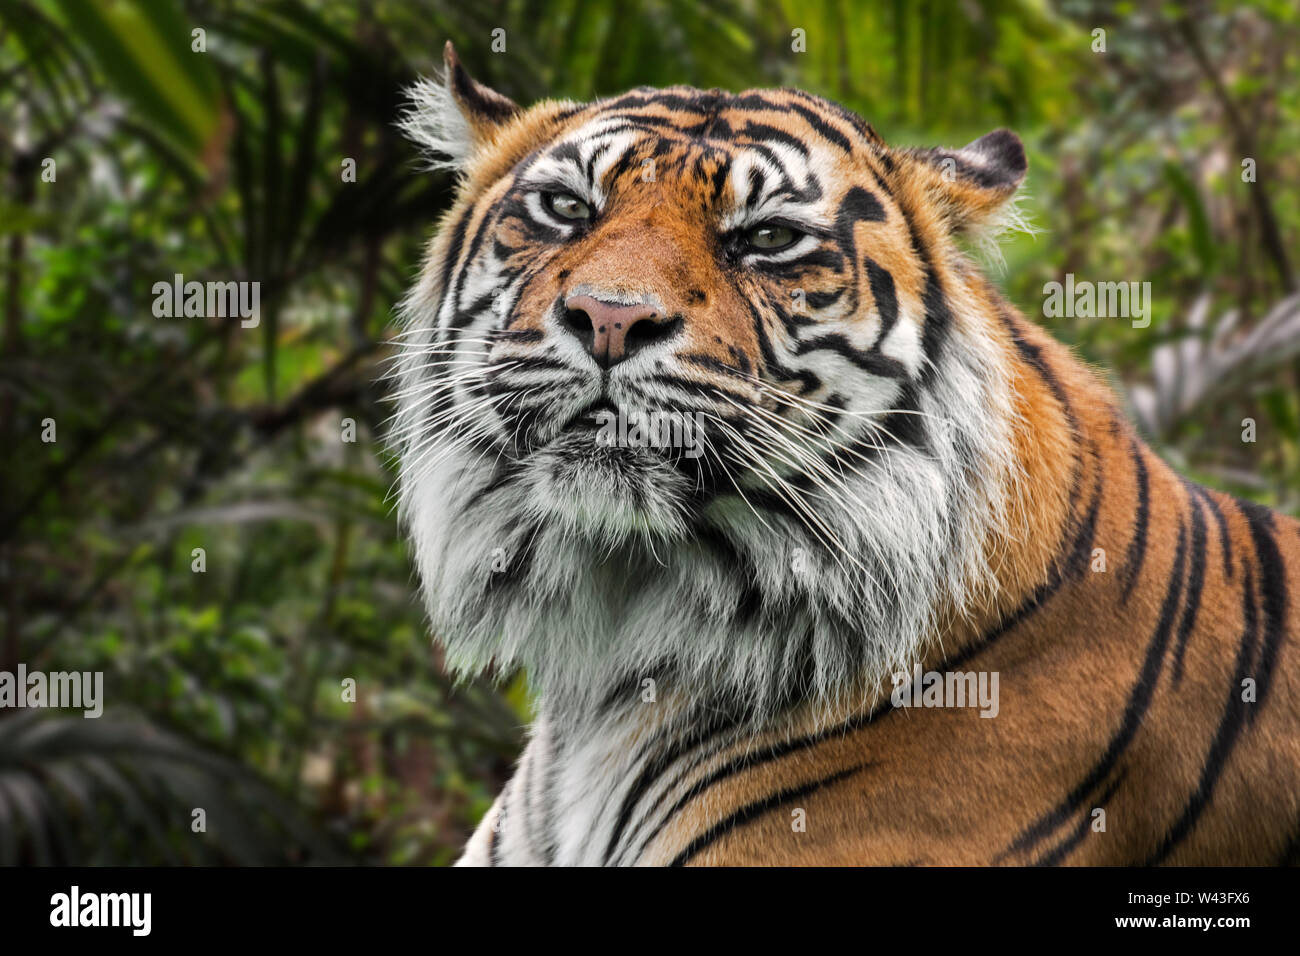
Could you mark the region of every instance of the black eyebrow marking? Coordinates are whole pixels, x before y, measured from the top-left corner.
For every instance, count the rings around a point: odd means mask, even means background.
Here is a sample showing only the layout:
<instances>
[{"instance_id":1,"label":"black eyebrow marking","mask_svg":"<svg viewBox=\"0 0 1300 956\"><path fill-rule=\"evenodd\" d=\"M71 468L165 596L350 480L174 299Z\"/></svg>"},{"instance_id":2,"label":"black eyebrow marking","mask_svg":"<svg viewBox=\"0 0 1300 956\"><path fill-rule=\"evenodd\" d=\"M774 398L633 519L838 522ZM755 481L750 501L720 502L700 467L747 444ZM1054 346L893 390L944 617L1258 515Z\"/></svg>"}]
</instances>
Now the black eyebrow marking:
<instances>
[{"instance_id":1,"label":"black eyebrow marking","mask_svg":"<svg viewBox=\"0 0 1300 956\"><path fill-rule=\"evenodd\" d=\"M578 164L580 157L580 153L576 142L570 140L559 144L551 149L549 155L553 158L559 160L568 160Z\"/></svg>"},{"instance_id":2,"label":"black eyebrow marking","mask_svg":"<svg viewBox=\"0 0 1300 956\"><path fill-rule=\"evenodd\" d=\"M749 192L746 201L746 208L752 208L758 201L758 199L766 185L766 177L761 169L756 165L752 165L749 171L748 178Z\"/></svg>"},{"instance_id":3,"label":"black eyebrow marking","mask_svg":"<svg viewBox=\"0 0 1300 956\"><path fill-rule=\"evenodd\" d=\"M594 168L599 159L609 151L612 147L612 143L607 142L594 149L583 169L583 173L588 183L592 182L594 174Z\"/></svg>"}]
</instances>

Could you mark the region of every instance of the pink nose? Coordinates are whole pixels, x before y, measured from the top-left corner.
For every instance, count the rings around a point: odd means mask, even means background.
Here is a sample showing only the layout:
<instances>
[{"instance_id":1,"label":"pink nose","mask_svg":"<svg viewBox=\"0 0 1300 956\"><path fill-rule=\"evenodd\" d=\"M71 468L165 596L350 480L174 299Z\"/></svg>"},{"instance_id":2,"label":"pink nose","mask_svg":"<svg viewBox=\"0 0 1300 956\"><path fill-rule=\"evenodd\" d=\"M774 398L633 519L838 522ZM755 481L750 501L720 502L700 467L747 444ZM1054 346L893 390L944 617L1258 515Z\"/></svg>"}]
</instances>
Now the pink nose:
<instances>
[{"instance_id":1,"label":"pink nose","mask_svg":"<svg viewBox=\"0 0 1300 956\"><path fill-rule=\"evenodd\" d=\"M564 326L584 343L587 349L602 368L608 368L629 357L643 346L667 337L671 332L673 324L659 315L656 308L647 304L625 305L601 301L589 295L575 295L565 299Z\"/></svg>"}]
</instances>

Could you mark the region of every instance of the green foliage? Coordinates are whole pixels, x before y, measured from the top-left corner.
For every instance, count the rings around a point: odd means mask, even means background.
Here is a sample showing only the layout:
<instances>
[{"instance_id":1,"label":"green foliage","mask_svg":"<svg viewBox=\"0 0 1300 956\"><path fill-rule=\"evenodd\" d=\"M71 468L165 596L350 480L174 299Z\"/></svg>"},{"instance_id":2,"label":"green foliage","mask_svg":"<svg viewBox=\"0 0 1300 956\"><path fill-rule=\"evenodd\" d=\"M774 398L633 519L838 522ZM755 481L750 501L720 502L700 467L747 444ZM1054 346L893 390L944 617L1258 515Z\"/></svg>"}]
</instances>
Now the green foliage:
<instances>
[{"instance_id":1,"label":"green foliage","mask_svg":"<svg viewBox=\"0 0 1300 956\"><path fill-rule=\"evenodd\" d=\"M449 862L509 771L530 708L523 676L453 686L427 633L389 495L394 473L379 440L390 409L381 377L392 313L451 194L447 175L423 173L396 128L405 84L436 69L449 37L474 75L524 104L545 96L585 99L639 85L800 86L858 109L891 144L961 144L1001 124L1016 128L1031 154L1026 206L1039 231L1004 242L1008 296L1040 322L1044 283L1064 276L1153 283L1152 327L1111 319L1052 320L1053 331L1129 387L1151 382L1158 347L1210 339L1233 309L1242 336L1293 289L1300 220L1300 46L1293 3L1116 7L1077 0L725 2L578 0L336 4L318 0L11 0L0 7L0 311L0 437L11 456L0 495L0 668L104 671L107 713L100 721L0 712L0 862ZM1235 369L1197 406L1148 428L1150 439L1196 477L1295 512L1300 510L1300 372L1295 357L1275 350ZM245 330L236 320L155 318L152 286L179 273L188 279L261 281L261 325ZM1259 421L1260 442L1240 443L1241 418ZM208 834L190 831L191 808L208 808ZM1212 319L1198 328L1186 318L1204 296ZM490 52L493 29L506 29L507 52ZM57 421L57 443L39 440L45 418ZM357 442L340 442L344 418L356 422ZM1107 52L1091 51L1094 29L1107 30ZM1241 161L1257 160L1257 181L1242 181ZM192 29L205 29L207 53L192 50ZM343 159L356 160L356 182L342 181ZM54 159L58 179L42 180L44 159Z\"/></svg>"},{"instance_id":2,"label":"green foliage","mask_svg":"<svg viewBox=\"0 0 1300 956\"><path fill-rule=\"evenodd\" d=\"M39 865L91 865L133 862L164 864L209 864L235 862L267 865L291 863L342 863L346 858L304 821L300 810L263 781L260 775L234 761L208 753L141 720L42 718L39 711L27 711L0 721L0 866L30 861Z\"/></svg>"}]
</instances>

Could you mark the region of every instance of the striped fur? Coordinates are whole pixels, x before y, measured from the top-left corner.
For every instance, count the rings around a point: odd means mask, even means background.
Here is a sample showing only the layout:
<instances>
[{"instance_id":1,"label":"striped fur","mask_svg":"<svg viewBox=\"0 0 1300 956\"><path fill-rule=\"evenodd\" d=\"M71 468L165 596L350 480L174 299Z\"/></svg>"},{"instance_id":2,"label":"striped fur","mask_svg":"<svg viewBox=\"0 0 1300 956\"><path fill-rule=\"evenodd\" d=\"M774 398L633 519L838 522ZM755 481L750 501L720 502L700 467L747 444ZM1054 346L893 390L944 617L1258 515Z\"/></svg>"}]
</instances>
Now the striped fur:
<instances>
[{"instance_id":1,"label":"striped fur","mask_svg":"<svg viewBox=\"0 0 1300 956\"><path fill-rule=\"evenodd\" d=\"M1182 480L1143 446L1100 381L1050 337L1016 313L961 251L959 241L1006 216L1026 168L1018 139L1000 130L959 151L891 149L853 113L798 91L641 90L590 104L544 102L525 110L472 81L448 49L446 87L419 89L407 130L460 171L458 199L430 246L424 271L405 303L394 441L403 466L399 493L434 629L460 673L524 666L540 712L515 774L466 848L462 864L1257 863L1292 861L1300 844L1300 679L1296 666L1300 524ZM672 318L672 336L603 371L564 326L565 297L653 303ZM659 410L702 414L704 450L599 448L580 417L603 401L637 421ZM894 708L892 676L922 670L996 672L1001 693L996 718L963 707ZM774 253L745 244L746 231L766 222L795 228L793 244ZM591 220L568 221L547 210L556 191L588 204Z\"/></svg>"}]
</instances>

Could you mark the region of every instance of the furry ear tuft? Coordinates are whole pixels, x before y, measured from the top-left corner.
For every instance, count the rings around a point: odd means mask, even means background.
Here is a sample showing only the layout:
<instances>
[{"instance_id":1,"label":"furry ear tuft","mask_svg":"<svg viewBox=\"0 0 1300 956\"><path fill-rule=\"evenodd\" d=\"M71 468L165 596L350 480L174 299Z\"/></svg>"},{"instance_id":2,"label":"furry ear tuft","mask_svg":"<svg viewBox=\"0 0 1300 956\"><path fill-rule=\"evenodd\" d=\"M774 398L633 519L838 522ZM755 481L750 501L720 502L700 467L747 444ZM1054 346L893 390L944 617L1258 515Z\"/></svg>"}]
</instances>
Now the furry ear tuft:
<instances>
[{"instance_id":1,"label":"furry ear tuft","mask_svg":"<svg viewBox=\"0 0 1300 956\"><path fill-rule=\"evenodd\" d=\"M924 190L956 234L983 226L999 218L1005 207L1009 206L1027 171L1027 161L1021 139L1009 130L999 128L957 150L939 148L903 151L910 158L922 179Z\"/></svg>"},{"instance_id":2,"label":"furry ear tuft","mask_svg":"<svg viewBox=\"0 0 1300 956\"><path fill-rule=\"evenodd\" d=\"M448 41L444 49L444 73L438 81L422 78L407 90L409 106L400 121L400 128L426 155L430 168L460 169L464 166L477 148L492 137L496 129L512 119L522 111L512 100L474 80L461 63L452 43Z\"/></svg>"},{"instance_id":3,"label":"furry ear tuft","mask_svg":"<svg viewBox=\"0 0 1300 956\"><path fill-rule=\"evenodd\" d=\"M901 154L910 165L931 208L936 210L952 233L966 236L983 256L997 267L1002 261L997 239L1006 231L1034 232L1018 207L1018 190L1026 175L1027 161L1022 142L1016 134L1006 129L997 129L956 150L940 148L905 150Z\"/></svg>"},{"instance_id":4,"label":"furry ear tuft","mask_svg":"<svg viewBox=\"0 0 1300 956\"><path fill-rule=\"evenodd\" d=\"M1014 132L1006 129L997 129L979 138L951 154L957 160L958 175L982 188L1003 192L1013 192L1023 182L1027 169L1027 161L1022 142Z\"/></svg>"},{"instance_id":5,"label":"furry ear tuft","mask_svg":"<svg viewBox=\"0 0 1300 956\"><path fill-rule=\"evenodd\" d=\"M426 78L421 78L406 91L408 106L399 121L399 127L407 137L419 147L429 169L460 169L471 154L473 143L470 127L446 84Z\"/></svg>"}]
</instances>

